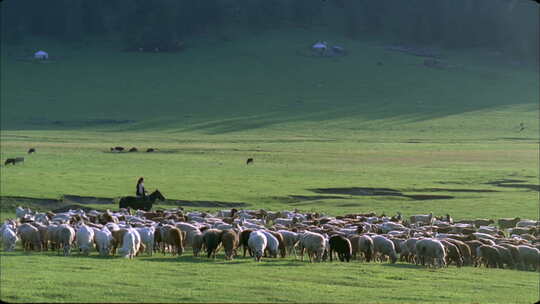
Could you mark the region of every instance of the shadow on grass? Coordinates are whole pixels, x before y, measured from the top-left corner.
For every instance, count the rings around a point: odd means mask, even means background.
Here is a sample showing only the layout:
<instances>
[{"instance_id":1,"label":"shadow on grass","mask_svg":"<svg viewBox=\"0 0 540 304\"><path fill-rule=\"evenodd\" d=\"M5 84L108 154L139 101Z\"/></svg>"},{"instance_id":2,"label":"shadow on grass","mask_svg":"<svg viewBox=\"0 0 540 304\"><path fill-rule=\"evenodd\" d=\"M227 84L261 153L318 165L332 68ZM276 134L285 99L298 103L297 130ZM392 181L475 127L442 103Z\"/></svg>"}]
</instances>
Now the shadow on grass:
<instances>
[{"instance_id":1,"label":"shadow on grass","mask_svg":"<svg viewBox=\"0 0 540 304\"><path fill-rule=\"evenodd\" d=\"M419 265L411 264L406 264L400 263L396 264L384 263L386 264L381 264L381 266L386 267L396 268L409 269L419 269L417 270L425 269L425 267Z\"/></svg>"}]
</instances>

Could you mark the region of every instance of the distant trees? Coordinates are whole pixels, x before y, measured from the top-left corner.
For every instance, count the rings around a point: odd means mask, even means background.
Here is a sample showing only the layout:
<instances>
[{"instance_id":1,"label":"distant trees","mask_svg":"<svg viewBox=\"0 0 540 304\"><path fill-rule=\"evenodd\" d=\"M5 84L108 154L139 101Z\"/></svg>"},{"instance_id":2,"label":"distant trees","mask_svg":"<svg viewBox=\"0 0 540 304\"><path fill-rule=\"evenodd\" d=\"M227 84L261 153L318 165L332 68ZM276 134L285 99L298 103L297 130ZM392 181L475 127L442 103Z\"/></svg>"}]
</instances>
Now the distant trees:
<instances>
[{"instance_id":1,"label":"distant trees","mask_svg":"<svg viewBox=\"0 0 540 304\"><path fill-rule=\"evenodd\" d=\"M353 39L361 39L366 35L383 36L396 42L436 45L455 48L477 47L481 46L504 50L518 56L536 57L538 50L538 4L527 0L316 0L103 0L8 0L1 3L2 16L1 20L4 40L9 43L20 42L28 36L45 36L70 41L83 39L88 36L113 35L122 37L127 47L140 47L171 44L186 37L210 30L218 34L225 26L240 26L256 31L289 26L308 28L328 24L340 24L342 33Z\"/></svg>"}]
</instances>

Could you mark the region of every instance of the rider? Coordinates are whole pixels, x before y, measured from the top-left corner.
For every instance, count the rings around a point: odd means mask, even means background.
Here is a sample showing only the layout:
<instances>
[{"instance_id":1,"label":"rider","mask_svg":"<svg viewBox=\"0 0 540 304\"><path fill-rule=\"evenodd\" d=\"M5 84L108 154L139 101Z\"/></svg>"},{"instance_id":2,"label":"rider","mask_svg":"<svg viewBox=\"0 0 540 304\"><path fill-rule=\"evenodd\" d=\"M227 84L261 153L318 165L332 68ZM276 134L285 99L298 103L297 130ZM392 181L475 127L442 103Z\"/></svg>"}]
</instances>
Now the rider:
<instances>
[{"instance_id":1,"label":"rider","mask_svg":"<svg viewBox=\"0 0 540 304\"><path fill-rule=\"evenodd\" d=\"M146 199L146 194L147 192L144 187L144 178L142 177L141 176L138 180L136 187L136 197L139 198Z\"/></svg>"}]
</instances>

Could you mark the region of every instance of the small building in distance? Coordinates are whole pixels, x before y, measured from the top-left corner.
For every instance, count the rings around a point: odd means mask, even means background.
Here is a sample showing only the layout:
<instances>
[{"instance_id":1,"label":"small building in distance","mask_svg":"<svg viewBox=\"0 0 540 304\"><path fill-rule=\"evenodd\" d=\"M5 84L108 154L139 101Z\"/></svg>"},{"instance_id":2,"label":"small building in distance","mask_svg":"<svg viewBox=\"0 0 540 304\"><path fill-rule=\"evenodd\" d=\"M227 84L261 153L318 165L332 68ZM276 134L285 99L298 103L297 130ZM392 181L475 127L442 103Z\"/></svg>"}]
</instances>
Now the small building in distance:
<instances>
[{"instance_id":1,"label":"small building in distance","mask_svg":"<svg viewBox=\"0 0 540 304\"><path fill-rule=\"evenodd\" d=\"M47 60L49 57L48 53L44 51L40 50L38 51L34 54L34 59Z\"/></svg>"}]
</instances>

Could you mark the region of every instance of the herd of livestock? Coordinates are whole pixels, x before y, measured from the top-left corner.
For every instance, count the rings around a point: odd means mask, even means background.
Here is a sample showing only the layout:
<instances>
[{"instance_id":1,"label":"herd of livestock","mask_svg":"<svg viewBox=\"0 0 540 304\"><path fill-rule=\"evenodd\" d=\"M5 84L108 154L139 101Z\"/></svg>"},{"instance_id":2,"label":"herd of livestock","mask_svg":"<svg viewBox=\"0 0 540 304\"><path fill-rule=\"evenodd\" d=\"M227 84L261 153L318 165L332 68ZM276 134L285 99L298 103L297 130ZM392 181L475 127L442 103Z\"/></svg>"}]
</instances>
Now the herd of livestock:
<instances>
[{"instance_id":1,"label":"herd of livestock","mask_svg":"<svg viewBox=\"0 0 540 304\"><path fill-rule=\"evenodd\" d=\"M92 210L87 212L79 209L57 214L34 212L27 208L17 207L15 219L6 220L0 228L0 236L6 251L13 251L19 240L24 251L56 250L58 254L69 255L73 249L86 256L95 249L101 256L118 255L129 259L139 255L152 255L157 252L181 256L186 248L192 248L195 258L203 251L208 258L216 258L216 254L223 247L225 259L231 260L236 256L249 254L257 261L269 258L284 258L292 255L303 260L305 251L311 262L332 261L337 257L341 262L357 260L395 263L399 260L430 267L465 266L480 266L540 271L539 222L520 218L492 220L483 219L454 221L448 214L444 217L434 217L432 213L425 215L413 215L406 219L399 214L389 217L372 213L343 215L334 217L315 213L302 213L297 210L275 212L264 210L222 210L215 213L196 211L187 212L181 209L149 211L121 209L117 212Z\"/></svg>"}]
</instances>

